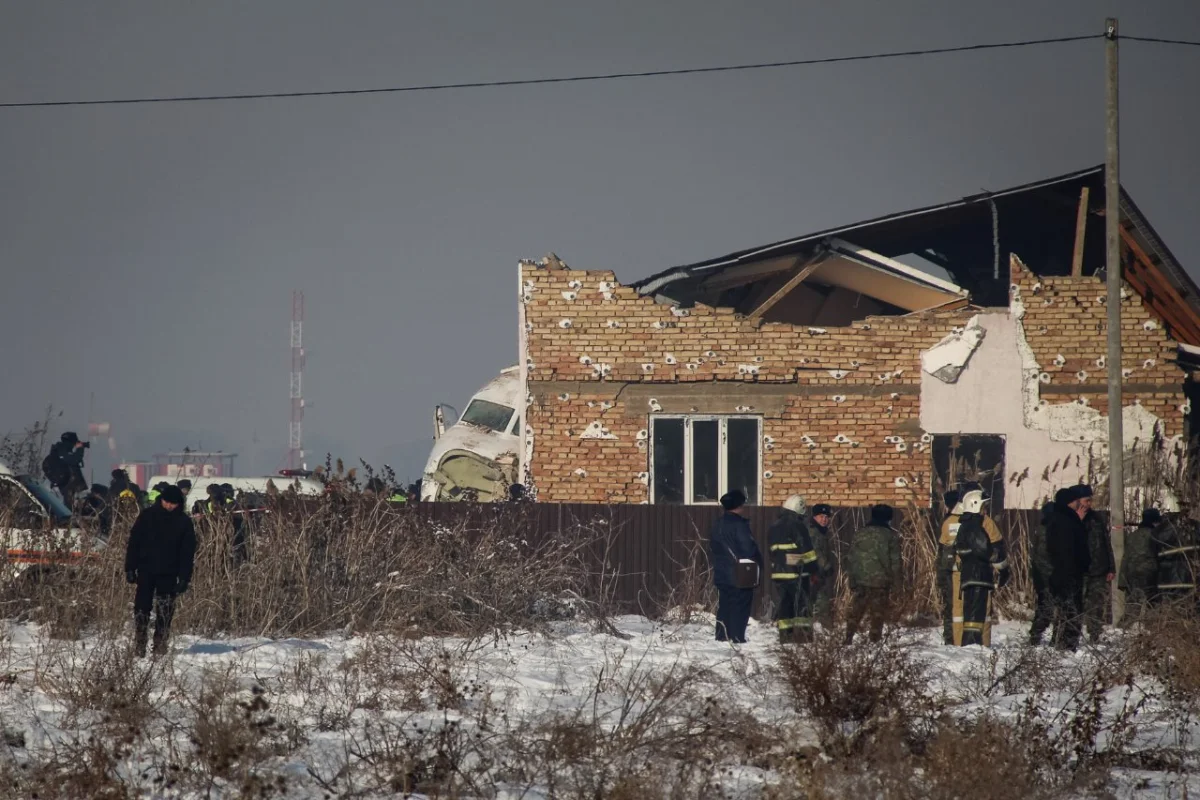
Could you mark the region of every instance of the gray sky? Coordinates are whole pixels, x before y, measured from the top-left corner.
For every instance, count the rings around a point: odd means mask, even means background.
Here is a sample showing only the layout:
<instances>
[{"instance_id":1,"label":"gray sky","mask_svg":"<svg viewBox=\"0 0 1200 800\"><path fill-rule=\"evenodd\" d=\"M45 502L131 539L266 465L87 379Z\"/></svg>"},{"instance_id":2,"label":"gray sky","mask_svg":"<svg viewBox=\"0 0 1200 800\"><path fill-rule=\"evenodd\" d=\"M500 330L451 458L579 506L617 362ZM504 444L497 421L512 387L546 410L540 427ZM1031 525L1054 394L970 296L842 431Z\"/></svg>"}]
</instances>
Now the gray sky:
<instances>
[{"instance_id":1,"label":"gray sky","mask_svg":"<svg viewBox=\"0 0 1200 800\"><path fill-rule=\"evenodd\" d=\"M0 431L21 428L50 402L64 410L63 426L84 430L92 391L97 420L110 420L126 459L185 444L239 451L243 473L280 467L287 438L290 292L307 292L306 438L309 450L391 464L415 478L428 450L433 403L462 405L475 389L516 358L516 262L554 251L576 268L613 268L621 280L788 236L1083 168L1103 161L1103 44L1091 41L1034 48L738 73L439 93L82 108L0 109L0 332L7 347L0 373ZM1098 33L1106 13L1117 13L1124 34L1200 39L1200 9L1193 0L982 3L774 2L363 2L47 3L0 0L0 101L333 89L699 66ZM1193 276L1200 265L1200 164L1194 140L1200 125L1200 49L1126 42L1122 48L1122 176L1125 185Z\"/></svg>"}]
</instances>

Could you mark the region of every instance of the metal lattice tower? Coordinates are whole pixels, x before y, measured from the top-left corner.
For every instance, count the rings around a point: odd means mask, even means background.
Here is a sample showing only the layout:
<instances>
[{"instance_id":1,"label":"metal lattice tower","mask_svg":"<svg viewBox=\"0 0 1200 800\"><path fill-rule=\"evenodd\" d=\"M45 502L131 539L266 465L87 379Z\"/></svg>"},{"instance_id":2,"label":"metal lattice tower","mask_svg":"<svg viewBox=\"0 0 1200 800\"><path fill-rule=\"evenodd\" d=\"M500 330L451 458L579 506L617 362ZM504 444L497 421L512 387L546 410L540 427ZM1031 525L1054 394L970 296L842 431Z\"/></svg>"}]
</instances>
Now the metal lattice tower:
<instances>
[{"instance_id":1,"label":"metal lattice tower","mask_svg":"<svg viewBox=\"0 0 1200 800\"><path fill-rule=\"evenodd\" d=\"M291 346L290 399L291 408L289 432L289 445L287 463L288 469L305 469L302 432L302 424L304 413L304 402L302 392L302 377L305 358L302 339L302 333L304 313L304 292L294 291L292 299Z\"/></svg>"}]
</instances>

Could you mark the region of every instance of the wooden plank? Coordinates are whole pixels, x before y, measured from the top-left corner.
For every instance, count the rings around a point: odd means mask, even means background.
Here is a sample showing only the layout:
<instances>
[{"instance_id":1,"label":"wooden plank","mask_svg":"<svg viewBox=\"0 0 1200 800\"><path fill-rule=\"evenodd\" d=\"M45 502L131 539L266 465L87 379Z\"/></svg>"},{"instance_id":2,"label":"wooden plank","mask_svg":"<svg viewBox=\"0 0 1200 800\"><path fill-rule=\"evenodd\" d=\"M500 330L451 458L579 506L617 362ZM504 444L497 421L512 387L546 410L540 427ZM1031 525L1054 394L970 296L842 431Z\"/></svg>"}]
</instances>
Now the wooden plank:
<instances>
[{"instance_id":1,"label":"wooden plank","mask_svg":"<svg viewBox=\"0 0 1200 800\"><path fill-rule=\"evenodd\" d=\"M1172 337L1190 344L1195 343L1191 340L1200 334L1185 318L1178 315L1172 305L1166 305L1161 301L1162 291L1148 280L1149 275L1144 266L1135 258L1124 270L1123 277L1142 298L1155 314L1159 316L1167 326Z\"/></svg>"},{"instance_id":2,"label":"wooden plank","mask_svg":"<svg viewBox=\"0 0 1200 800\"><path fill-rule=\"evenodd\" d=\"M760 303L748 314L748 318L752 320L761 319L768 311L815 271L824 261L827 256L823 253L811 260L792 274L781 286Z\"/></svg>"},{"instance_id":3,"label":"wooden plank","mask_svg":"<svg viewBox=\"0 0 1200 800\"><path fill-rule=\"evenodd\" d=\"M1190 338L1184 340L1187 344L1200 345L1200 318L1181 296L1176 288L1161 275L1149 257L1129 232L1125 226L1121 226L1120 231L1122 239L1129 248L1145 275L1144 285L1163 297L1170 305L1149 300L1150 305L1165 318L1172 317L1176 320L1175 327Z\"/></svg>"},{"instance_id":4,"label":"wooden plank","mask_svg":"<svg viewBox=\"0 0 1200 800\"><path fill-rule=\"evenodd\" d=\"M1082 277L1082 268L1090 189L1087 185L1082 188L1078 209L1071 276L1076 277Z\"/></svg>"}]
</instances>

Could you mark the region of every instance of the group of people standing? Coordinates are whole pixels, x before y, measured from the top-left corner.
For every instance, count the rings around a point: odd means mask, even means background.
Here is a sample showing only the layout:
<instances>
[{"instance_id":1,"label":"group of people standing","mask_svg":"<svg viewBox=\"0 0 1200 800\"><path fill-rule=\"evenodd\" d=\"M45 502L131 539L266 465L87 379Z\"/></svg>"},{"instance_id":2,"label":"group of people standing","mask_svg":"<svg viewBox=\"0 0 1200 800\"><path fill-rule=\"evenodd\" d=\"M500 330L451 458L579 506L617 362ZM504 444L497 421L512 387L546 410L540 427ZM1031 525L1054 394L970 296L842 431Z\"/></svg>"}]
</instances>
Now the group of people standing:
<instances>
[{"instance_id":1,"label":"group of people standing","mask_svg":"<svg viewBox=\"0 0 1200 800\"><path fill-rule=\"evenodd\" d=\"M1041 523L1029 539L1030 572L1036 596L1030 643L1037 646L1053 625L1053 646L1069 651L1077 648L1085 628L1091 642L1100 640L1114 580L1127 595L1127 619L1136 619L1151 605L1175 599L1196 604L1196 584L1193 565L1200 562L1200 535L1165 520L1157 509L1146 509L1139 526L1125 537L1125 557L1118 577L1107 521L1092 507L1094 491L1082 484L1058 491L1054 502L1043 507ZM824 502L808 508L802 495L790 496L768 532L769 577L774 590L774 620L781 644L811 641L814 623L831 626L835 576L841 571L851 590L844 638L851 643L865 619L871 641L881 640L884 621L894 613L903 585L901 542L892 525L893 509L886 505L873 506L868 523L856 531L838 558L829 532L834 510ZM992 596L1012 579L1007 544L997 524L986 512L988 498L977 483L944 494L945 516L939 532L936 576L943 612L943 639L949 645L991 644ZM746 497L736 490L721 498L723 513L712 527L709 552L718 599L716 640L743 643L764 560L745 514Z\"/></svg>"}]
</instances>

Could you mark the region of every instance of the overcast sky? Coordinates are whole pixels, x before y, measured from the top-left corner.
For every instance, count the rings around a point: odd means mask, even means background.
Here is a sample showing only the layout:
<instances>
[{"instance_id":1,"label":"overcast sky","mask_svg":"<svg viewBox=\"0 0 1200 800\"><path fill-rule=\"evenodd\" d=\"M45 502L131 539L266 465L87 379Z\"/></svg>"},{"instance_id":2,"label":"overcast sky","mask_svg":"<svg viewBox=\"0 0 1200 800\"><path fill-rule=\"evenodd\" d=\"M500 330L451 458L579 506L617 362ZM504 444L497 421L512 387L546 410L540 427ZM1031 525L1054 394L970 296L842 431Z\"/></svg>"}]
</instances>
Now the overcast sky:
<instances>
[{"instance_id":1,"label":"overcast sky","mask_svg":"<svg viewBox=\"0 0 1200 800\"><path fill-rule=\"evenodd\" d=\"M92 392L96 419L111 421L123 459L187 445L238 451L243 474L281 467L287 440L290 296L294 288L307 293L306 440L311 451L389 463L415 479L428 451L435 402L462 407L469 394L516 358L516 263L554 251L574 267L614 270L622 280L789 236L1079 169L1103 161L1103 43L1096 42L738 73L430 93L203 103L0 110L0 432L23 427L50 403L64 411L60 428L85 429ZM1200 39L1200 8L1194 0L967 3L956 2L451 2L0 2L0 102L355 88L703 66L1099 33L1106 13L1118 14L1123 34ZM1122 48L1122 180L1185 267L1200 270L1200 162L1194 141L1200 126L1200 49L1126 42Z\"/></svg>"}]
</instances>

